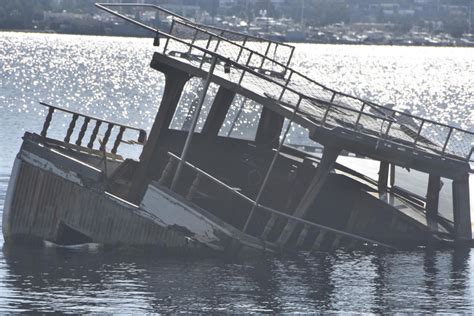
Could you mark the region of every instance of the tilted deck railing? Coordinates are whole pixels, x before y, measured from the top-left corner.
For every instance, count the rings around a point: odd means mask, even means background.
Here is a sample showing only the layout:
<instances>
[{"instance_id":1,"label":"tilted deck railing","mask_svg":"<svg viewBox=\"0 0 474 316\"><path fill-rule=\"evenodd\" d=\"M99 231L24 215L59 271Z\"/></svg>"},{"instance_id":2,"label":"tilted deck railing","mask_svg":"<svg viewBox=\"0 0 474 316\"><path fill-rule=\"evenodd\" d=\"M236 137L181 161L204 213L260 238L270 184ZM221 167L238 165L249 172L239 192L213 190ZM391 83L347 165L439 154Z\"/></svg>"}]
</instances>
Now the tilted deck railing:
<instances>
[{"instance_id":1,"label":"tilted deck railing","mask_svg":"<svg viewBox=\"0 0 474 316\"><path fill-rule=\"evenodd\" d=\"M361 131L365 129L389 139L435 151L443 155L452 155L469 161L472 156L472 148L474 141L474 133L455 127L396 110L331 89L302 74L266 55L230 41L190 23L178 20L173 22L169 33L178 38L183 38L189 45L188 53L195 59L201 50L195 49L193 45L211 51L266 76L271 83L276 83L279 87L273 87L274 98L280 101L285 101L289 104L297 102L297 96L304 96L306 104L299 107L311 109L306 111L301 110L300 114L309 116L324 124L330 116L330 111L336 109L344 109L340 116L333 114L332 126L343 125L352 129ZM162 52L182 57L187 57L179 52L180 43L174 43L176 47L169 43L173 39L167 38L165 45ZM202 68L202 63L210 63L211 58L206 58L205 52L196 60L200 61L199 68ZM238 80L240 85L244 79L244 72ZM342 118L345 124L334 122ZM194 34L191 40L186 34Z\"/></svg>"},{"instance_id":2,"label":"tilted deck railing","mask_svg":"<svg viewBox=\"0 0 474 316\"><path fill-rule=\"evenodd\" d=\"M81 147L83 141L91 122L95 122L93 129L91 133L86 147L90 149L94 149L94 145L99 141L99 150L104 151L114 128L119 128L110 153L116 154L119 146L122 142L129 143L136 143L142 145L146 144L147 135L145 130L129 126L106 120L83 114L70 110L40 102L40 104L46 106L48 109L40 136L46 137L55 112L63 112L71 115L71 120L63 140L66 144L71 142L71 138L75 129L78 119L82 117L82 124L74 144ZM123 135L126 130L136 131L138 135L137 141L123 141ZM97 138L102 125L107 126L106 130L100 142Z\"/></svg>"},{"instance_id":3,"label":"tilted deck railing","mask_svg":"<svg viewBox=\"0 0 474 316\"><path fill-rule=\"evenodd\" d=\"M247 204L249 213L251 213L251 209L256 205L255 210L258 212L262 212L302 224L303 228L300 234L307 234L308 231L315 230L323 231L324 233L332 233L336 235L338 241L343 237L373 245L377 245L391 249L395 249L394 247L381 242L352 233L315 223L266 206L248 197L235 188L228 185L199 168L171 153L168 153L169 157L168 162L163 171L158 183L163 186L168 186L171 178L179 161L186 169L194 174L194 178L191 184L184 191L183 196L189 201L198 203L195 199L196 194L204 184L207 181L230 193L241 202ZM225 221L217 211L214 215ZM298 237L297 244L303 242L298 239L306 237L306 235ZM266 239L262 230L262 234L256 237ZM238 227L234 226L236 228L243 231L243 225ZM314 244L312 248L317 248L319 245ZM319 240L315 240L316 244Z\"/></svg>"},{"instance_id":4,"label":"tilted deck railing","mask_svg":"<svg viewBox=\"0 0 474 316\"><path fill-rule=\"evenodd\" d=\"M240 42L242 46L249 48L255 51L259 50L264 51L266 56L273 52L273 56L278 58L279 61L289 66L294 52L295 47L286 43L267 39L247 34L240 33L235 31L224 29L218 27L200 24L192 21L165 8L152 4L122 3L101 3L95 5L104 10L105 7L151 9L158 13L161 20L165 20L169 15L173 18L170 30L160 30L170 34L173 30L173 24L176 22L189 23L203 30L206 30L212 32L213 36L218 35L218 37L234 42ZM196 40L194 32L189 32L181 35L181 38L187 38Z\"/></svg>"},{"instance_id":5,"label":"tilted deck railing","mask_svg":"<svg viewBox=\"0 0 474 316\"><path fill-rule=\"evenodd\" d=\"M473 155L474 133L462 129L412 115L330 89L264 54L252 50L239 43L235 43L188 20L178 19L174 20L168 33L158 30L108 8L109 4L95 4L101 9L154 33L156 38L162 36L167 38L161 53L184 59L194 66L208 72L213 56L219 59L215 74L251 91L258 90L264 96L293 108L299 107L298 113L314 123L331 128L337 127L382 138L440 156L466 161L470 161ZM175 27L186 28L189 35L179 34L183 31L174 31ZM277 71L267 71L266 66L277 67ZM207 40L199 40L206 35ZM246 60L243 52L246 52Z\"/></svg>"}]
</instances>

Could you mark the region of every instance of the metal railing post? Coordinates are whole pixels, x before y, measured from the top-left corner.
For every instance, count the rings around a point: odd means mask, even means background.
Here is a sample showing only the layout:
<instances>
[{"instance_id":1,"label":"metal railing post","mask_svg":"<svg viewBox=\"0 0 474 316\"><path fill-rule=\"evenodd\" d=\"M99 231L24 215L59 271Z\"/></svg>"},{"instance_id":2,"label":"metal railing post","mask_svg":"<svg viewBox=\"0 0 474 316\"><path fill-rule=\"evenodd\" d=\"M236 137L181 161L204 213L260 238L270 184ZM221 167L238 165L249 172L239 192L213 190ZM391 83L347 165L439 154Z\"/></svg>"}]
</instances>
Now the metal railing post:
<instances>
[{"instance_id":1,"label":"metal railing post","mask_svg":"<svg viewBox=\"0 0 474 316\"><path fill-rule=\"evenodd\" d=\"M285 80L285 84L284 88L283 88L278 100L281 101L282 98L287 89L287 85L288 85L294 72L295 71L290 70L290 73L286 81Z\"/></svg>"},{"instance_id":2,"label":"metal railing post","mask_svg":"<svg viewBox=\"0 0 474 316\"><path fill-rule=\"evenodd\" d=\"M355 123L355 127L357 128L357 124L358 125L364 110L366 103L364 102L361 108L356 121Z\"/></svg>"},{"instance_id":3,"label":"metal railing post","mask_svg":"<svg viewBox=\"0 0 474 316\"><path fill-rule=\"evenodd\" d=\"M251 51L245 65L248 66L250 62L252 57L253 57L253 51Z\"/></svg>"},{"instance_id":4,"label":"metal railing post","mask_svg":"<svg viewBox=\"0 0 474 316\"><path fill-rule=\"evenodd\" d=\"M245 37L243 41L242 45L236 60L237 64L239 62L241 55L245 47L247 39L247 37Z\"/></svg>"},{"instance_id":5,"label":"metal railing post","mask_svg":"<svg viewBox=\"0 0 474 316\"><path fill-rule=\"evenodd\" d=\"M422 130L423 126L425 122L423 119L422 121L419 128L416 136L414 142L415 147L417 143Z\"/></svg>"},{"instance_id":6,"label":"metal railing post","mask_svg":"<svg viewBox=\"0 0 474 316\"><path fill-rule=\"evenodd\" d=\"M273 158L267 171L257 196L255 200L249 215L244 226L243 231L245 233L247 229L252 217L255 212L255 209L258 207L261 197L266 186L271 173L273 170L274 166L286 139L288 133L290 129L295 117L297 113L302 100L301 95L296 105L283 136L280 142L277 150L273 157Z\"/></svg>"},{"instance_id":7,"label":"metal railing post","mask_svg":"<svg viewBox=\"0 0 474 316\"><path fill-rule=\"evenodd\" d=\"M177 168L173 178L172 183L170 188L173 192L177 185L183 166L183 162L185 162L187 157L188 152L197 123L202 107L203 106L212 77L217 62L217 58L218 57L214 56L212 61L211 66L207 75L204 87L200 96L199 103L194 114L191 126L189 130Z\"/></svg>"},{"instance_id":8,"label":"metal railing post","mask_svg":"<svg viewBox=\"0 0 474 316\"><path fill-rule=\"evenodd\" d=\"M323 117L321 122L321 126L324 126L326 120L330 110L332 106L332 104L329 104L325 113Z\"/></svg>"},{"instance_id":9,"label":"metal railing post","mask_svg":"<svg viewBox=\"0 0 474 316\"><path fill-rule=\"evenodd\" d=\"M167 37L163 51L163 54L165 54L169 44L170 38L171 37ZM170 28L169 33L170 34L172 34L173 29L175 21L174 20L173 18Z\"/></svg>"},{"instance_id":10,"label":"metal railing post","mask_svg":"<svg viewBox=\"0 0 474 316\"><path fill-rule=\"evenodd\" d=\"M389 123L387 127L387 129L385 133L385 137L388 136L390 130L392 125L393 121L389 121Z\"/></svg>"},{"instance_id":11,"label":"metal railing post","mask_svg":"<svg viewBox=\"0 0 474 316\"><path fill-rule=\"evenodd\" d=\"M198 30L196 29L192 39L191 44L189 47L188 53L191 54L191 51L196 40L198 34Z\"/></svg>"},{"instance_id":12,"label":"metal railing post","mask_svg":"<svg viewBox=\"0 0 474 316\"><path fill-rule=\"evenodd\" d=\"M262 61L260 66L259 69L263 69L262 68L264 65L265 59L267 59L267 55L271 46L271 42L268 43L270 44L268 44L265 52L262 58Z\"/></svg>"},{"instance_id":13,"label":"metal railing post","mask_svg":"<svg viewBox=\"0 0 474 316\"><path fill-rule=\"evenodd\" d=\"M294 53L295 47L292 47L291 50L291 52L287 62L287 67L289 67L290 63Z\"/></svg>"},{"instance_id":14,"label":"metal railing post","mask_svg":"<svg viewBox=\"0 0 474 316\"><path fill-rule=\"evenodd\" d=\"M217 53L219 45L220 45L221 39L219 38L217 38L218 40L216 45L214 49L214 52Z\"/></svg>"},{"instance_id":15,"label":"metal railing post","mask_svg":"<svg viewBox=\"0 0 474 316\"><path fill-rule=\"evenodd\" d=\"M443 157L445 153L445 151L446 149L452 133L453 132L453 128L451 127L449 130L446 140L443 146L442 153Z\"/></svg>"},{"instance_id":16,"label":"metal railing post","mask_svg":"<svg viewBox=\"0 0 474 316\"><path fill-rule=\"evenodd\" d=\"M472 156L474 152L474 144L471 144L471 149L468 155L467 156L466 161L469 163Z\"/></svg>"},{"instance_id":17,"label":"metal railing post","mask_svg":"<svg viewBox=\"0 0 474 316\"><path fill-rule=\"evenodd\" d=\"M199 68L202 69L202 67L204 63L207 53L208 52L204 51ZM206 50L208 50L212 39L212 35L210 35L207 42L206 46Z\"/></svg>"}]
</instances>

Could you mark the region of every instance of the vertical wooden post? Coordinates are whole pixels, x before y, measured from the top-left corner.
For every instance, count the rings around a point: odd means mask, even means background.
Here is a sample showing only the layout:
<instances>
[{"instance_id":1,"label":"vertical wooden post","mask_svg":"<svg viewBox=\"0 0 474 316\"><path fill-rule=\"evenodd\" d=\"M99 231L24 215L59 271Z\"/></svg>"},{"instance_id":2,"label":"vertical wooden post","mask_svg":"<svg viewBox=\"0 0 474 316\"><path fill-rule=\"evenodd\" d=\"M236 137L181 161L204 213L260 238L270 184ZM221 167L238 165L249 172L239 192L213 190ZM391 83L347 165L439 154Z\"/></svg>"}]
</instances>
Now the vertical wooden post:
<instances>
[{"instance_id":1,"label":"vertical wooden post","mask_svg":"<svg viewBox=\"0 0 474 316\"><path fill-rule=\"evenodd\" d=\"M255 141L256 145L265 145L270 147L274 147L278 146L279 140L283 125L284 121L284 117L271 110L266 107L263 107L256 134Z\"/></svg>"},{"instance_id":2,"label":"vertical wooden post","mask_svg":"<svg viewBox=\"0 0 474 316\"><path fill-rule=\"evenodd\" d=\"M391 163L390 166L390 185L392 188L395 184L396 174L396 168L395 164Z\"/></svg>"},{"instance_id":3,"label":"vertical wooden post","mask_svg":"<svg viewBox=\"0 0 474 316\"><path fill-rule=\"evenodd\" d=\"M80 131L78 135L78 137L76 141L76 145L80 146L82 143L83 138L87 129L88 125L90 121L90 119L89 117L85 117L83 123L83 124Z\"/></svg>"},{"instance_id":4,"label":"vertical wooden post","mask_svg":"<svg viewBox=\"0 0 474 316\"><path fill-rule=\"evenodd\" d=\"M193 136L198 119L207 94L208 89L210 85L214 70L217 63L217 58L218 57L214 56L204 84L204 86L200 96L199 103L195 111L190 129L189 129L188 133L181 155L181 159L178 163L175 175L174 175L170 189L174 190L178 182L183 165L184 162L186 162L187 154L192 141Z\"/></svg>"},{"instance_id":5,"label":"vertical wooden post","mask_svg":"<svg viewBox=\"0 0 474 316\"><path fill-rule=\"evenodd\" d=\"M116 154L119 147L122 141L123 135L125 131L126 128L122 126L121 126L115 140L114 145L111 151L114 154Z\"/></svg>"},{"instance_id":6,"label":"vertical wooden post","mask_svg":"<svg viewBox=\"0 0 474 316\"><path fill-rule=\"evenodd\" d=\"M467 242L472 240L472 231L470 211L469 184L469 174L467 174L462 177L458 179L453 180L452 188L453 192L453 210L454 220L455 238L457 242Z\"/></svg>"},{"instance_id":7,"label":"vertical wooden post","mask_svg":"<svg viewBox=\"0 0 474 316\"><path fill-rule=\"evenodd\" d=\"M131 191L130 189L129 198L132 203L139 203L148 185L148 180L151 179L154 173L152 168L158 155L158 147L160 139L165 131L168 129L174 114L182 92L186 83L189 79L189 75L170 67L169 69L158 69L165 74L166 81L162 100L148 139L141 154L139 164L132 180Z\"/></svg>"},{"instance_id":8,"label":"vertical wooden post","mask_svg":"<svg viewBox=\"0 0 474 316\"><path fill-rule=\"evenodd\" d=\"M427 193L426 198L426 215L427 223L428 227L431 232L438 232L438 219L437 221L438 214L439 194L441 187L441 181L440 177L436 175L430 174L429 177Z\"/></svg>"},{"instance_id":9,"label":"vertical wooden post","mask_svg":"<svg viewBox=\"0 0 474 316\"><path fill-rule=\"evenodd\" d=\"M288 199L284 209L291 213L292 208L297 200L298 202L299 198L301 198L304 192L302 192L309 184L311 180L314 170L313 161L309 159L304 159L302 164L299 165L297 169L295 178L292 183L290 192L288 194ZM278 215L272 214L266 225L262 234L261 233L261 238L266 239L268 235L273 228L278 219ZM305 229L309 228L305 225Z\"/></svg>"},{"instance_id":10,"label":"vertical wooden post","mask_svg":"<svg viewBox=\"0 0 474 316\"><path fill-rule=\"evenodd\" d=\"M202 135L206 135L206 137L213 138L217 137L218 133L224 122L229 109L234 99L235 95L235 91L229 90L224 87L220 87L216 95L205 122L203 128L201 132Z\"/></svg>"},{"instance_id":11,"label":"vertical wooden post","mask_svg":"<svg viewBox=\"0 0 474 316\"><path fill-rule=\"evenodd\" d=\"M309 210L312 204L313 204L327 179L334 164L342 149L338 148L325 146L323 152L322 158L316 170L316 173L312 181L293 215L300 218L303 218ZM289 220L282 232L279 238L278 243L284 246L289 240L296 225L296 222Z\"/></svg>"},{"instance_id":12,"label":"vertical wooden post","mask_svg":"<svg viewBox=\"0 0 474 316\"><path fill-rule=\"evenodd\" d=\"M389 169L390 165L389 162L385 161L381 161L380 164L378 176L378 189L379 193L385 192L387 191L389 176Z\"/></svg>"},{"instance_id":13,"label":"vertical wooden post","mask_svg":"<svg viewBox=\"0 0 474 316\"><path fill-rule=\"evenodd\" d=\"M243 231L244 232L246 231L254 213L259 204L260 200L265 189L270 176L272 172L277 159L284 144L289 131L298 111L300 105L302 100L301 96L295 106L295 107L291 118L288 123L287 127L282 138L279 142L278 148L274 155L261 186L253 205L249 215L244 226Z\"/></svg>"},{"instance_id":14,"label":"vertical wooden post","mask_svg":"<svg viewBox=\"0 0 474 316\"><path fill-rule=\"evenodd\" d=\"M68 128L66 135L64 139L64 142L69 143L70 139L71 136L74 130L76 123L77 120L79 116L78 114L74 114Z\"/></svg>"},{"instance_id":15,"label":"vertical wooden post","mask_svg":"<svg viewBox=\"0 0 474 316\"><path fill-rule=\"evenodd\" d=\"M103 121L97 120L93 130L91 134L89 142L87 146L88 148L92 149L94 145L94 142L96 138L99 131L99 129Z\"/></svg>"},{"instance_id":16,"label":"vertical wooden post","mask_svg":"<svg viewBox=\"0 0 474 316\"><path fill-rule=\"evenodd\" d=\"M102 151L106 151L106 146L110 137L112 129L113 129L114 125L113 123L109 123L107 127L107 129L104 135L104 137L101 144L100 149Z\"/></svg>"}]
</instances>

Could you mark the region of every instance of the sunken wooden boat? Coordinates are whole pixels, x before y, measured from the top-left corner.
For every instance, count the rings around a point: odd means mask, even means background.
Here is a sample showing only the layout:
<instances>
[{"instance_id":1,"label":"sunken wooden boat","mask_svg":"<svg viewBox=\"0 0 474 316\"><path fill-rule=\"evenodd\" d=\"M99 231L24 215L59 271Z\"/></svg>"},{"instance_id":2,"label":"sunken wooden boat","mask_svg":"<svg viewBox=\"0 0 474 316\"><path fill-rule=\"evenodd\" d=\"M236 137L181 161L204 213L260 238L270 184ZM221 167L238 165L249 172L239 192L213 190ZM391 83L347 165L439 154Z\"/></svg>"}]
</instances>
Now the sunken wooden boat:
<instances>
[{"instance_id":1,"label":"sunken wooden boat","mask_svg":"<svg viewBox=\"0 0 474 316\"><path fill-rule=\"evenodd\" d=\"M154 5L119 5L131 9L151 9L164 16L173 16L168 32L153 28L116 10L117 4L96 4L99 8L152 32L156 49L151 62L151 68L163 73L166 79L163 97L149 135L141 128L127 126L42 103L48 108L43 128L39 134L27 131L13 167L3 213L3 235L7 243L45 240L58 244L99 243L107 245L133 245L187 252L208 250L233 254L364 247L374 245L391 249L441 243L464 244L472 242L469 192L474 133L402 112L328 88L290 67L294 46L198 24ZM394 181L397 168L414 170L427 176L427 194L420 195L405 190ZM285 142L293 126L300 126L308 131L308 140L320 144L323 152L316 154L297 149ZM369 160L376 163L378 176L374 179L341 162L337 159L349 153L357 155L360 165ZM58 111L70 114L71 120L63 140L49 137L50 124ZM139 160L119 156L119 146L125 142L143 146ZM450 211L439 209L440 188L443 182L451 186ZM252 124L238 123L244 109L251 108L254 120ZM136 134L135 141L124 141L124 135Z\"/></svg>"}]
</instances>

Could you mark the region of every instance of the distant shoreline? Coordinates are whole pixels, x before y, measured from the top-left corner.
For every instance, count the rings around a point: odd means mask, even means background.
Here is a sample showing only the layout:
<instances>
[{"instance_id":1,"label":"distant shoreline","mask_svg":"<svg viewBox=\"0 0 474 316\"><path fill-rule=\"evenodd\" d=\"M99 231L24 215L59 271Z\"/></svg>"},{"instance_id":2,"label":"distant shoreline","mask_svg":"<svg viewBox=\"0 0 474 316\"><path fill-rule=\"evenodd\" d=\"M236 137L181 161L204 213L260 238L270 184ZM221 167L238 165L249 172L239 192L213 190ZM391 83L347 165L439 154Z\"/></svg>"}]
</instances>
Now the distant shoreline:
<instances>
[{"instance_id":1,"label":"distant shoreline","mask_svg":"<svg viewBox=\"0 0 474 316\"><path fill-rule=\"evenodd\" d=\"M401 43L394 43L380 42L374 41L369 43L365 42L330 41L285 41L285 43L298 44L315 44L340 45L381 46L389 46L412 47L451 47L470 48L474 48L474 45L466 44L452 44L448 45L446 44L424 43L420 44L416 43L411 44ZM123 37L134 38L152 38L152 36L129 35L123 34L108 34L104 33L96 34L89 34L69 32L68 33L62 32L57 32L53 30L45 30L23 29L0 29L0 33L25 33L48 34L68 35L89 36Z\"/></svg>"}]
</instances>

